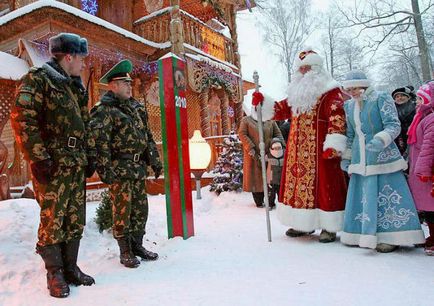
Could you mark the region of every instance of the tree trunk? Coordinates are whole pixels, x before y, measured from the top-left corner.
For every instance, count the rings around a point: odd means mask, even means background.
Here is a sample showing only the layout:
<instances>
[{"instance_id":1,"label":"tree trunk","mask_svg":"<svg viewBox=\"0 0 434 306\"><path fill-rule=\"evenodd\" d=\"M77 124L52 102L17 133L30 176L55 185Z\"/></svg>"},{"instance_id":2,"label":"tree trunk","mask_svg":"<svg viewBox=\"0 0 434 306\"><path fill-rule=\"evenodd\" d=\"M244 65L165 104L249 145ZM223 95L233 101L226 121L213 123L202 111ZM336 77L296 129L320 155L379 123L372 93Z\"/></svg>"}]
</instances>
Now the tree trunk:
<instances>
[{"instance_id":1,"label":"tree trunk","mask_svg":"<svg viewBox=\"0 0 434 306\"><path fill-rule=\"evenodd\" d=\"M431 80L432 76L430 61L430 57L429 52L425 38L422 21L420 13L418 0L411 0L412 4L412 8L414 16L414 22L416 31L419 50L419 54L421 66L423 81Z\"/></svg>"},{"instance_id":2,"label":"tree trunk","mask_svg":"<svg viewBox=\"0 0 434 306\"><path fill-rule=\"evenodd\" d=\"M334 35L331 23L331 17L329 17L328 22L329 41L330 47L330 72L333 77L334 77Z\"/></svg>"}]
</instances>

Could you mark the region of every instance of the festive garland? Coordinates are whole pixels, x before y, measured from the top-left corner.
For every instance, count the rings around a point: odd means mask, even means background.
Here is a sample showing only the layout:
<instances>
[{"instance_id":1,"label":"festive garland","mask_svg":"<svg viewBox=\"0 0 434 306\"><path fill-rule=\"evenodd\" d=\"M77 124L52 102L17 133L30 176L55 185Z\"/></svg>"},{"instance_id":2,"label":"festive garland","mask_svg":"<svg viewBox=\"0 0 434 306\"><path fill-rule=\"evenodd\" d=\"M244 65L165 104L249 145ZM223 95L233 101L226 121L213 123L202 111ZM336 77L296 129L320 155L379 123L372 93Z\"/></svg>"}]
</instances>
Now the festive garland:
<instances>
[{"instance_id":1,"label":"festive garland","mask_svg":"<svg viewBox=\"0 0 434 306\"><path fill-rule=\"evenodd\" d=\"M229 72L211 65L204 61L196 61L191 59L187 57L187 63L189 83L191 88L196 92L201 92L205 89L215 85L218 85L224 88L224 90L228 93L232 100L238 101L239 91L239 78L231 72Z\"/></svg>"}]
</instances>

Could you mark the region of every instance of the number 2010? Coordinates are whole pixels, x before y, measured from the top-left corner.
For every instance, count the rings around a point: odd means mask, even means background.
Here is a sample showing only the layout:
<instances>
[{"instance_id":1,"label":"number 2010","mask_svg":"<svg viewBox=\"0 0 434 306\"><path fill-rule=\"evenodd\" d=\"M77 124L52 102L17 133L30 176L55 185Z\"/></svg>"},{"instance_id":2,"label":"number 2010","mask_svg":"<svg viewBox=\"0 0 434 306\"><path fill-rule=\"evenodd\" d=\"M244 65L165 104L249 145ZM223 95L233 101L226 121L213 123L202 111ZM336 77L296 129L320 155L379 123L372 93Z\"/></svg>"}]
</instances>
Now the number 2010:
<instances>
[{"instance_id":1,"label":"number 2010","mask_svg":"<svg viewBox=\"0 0 434 306\"><path fill-rule=\"evenodd\" d=\"M175 98L175 106L177 107L186 108L186 106L187 102L185 97L181 97L177 96Z\"/></svg>"}]
</instances>

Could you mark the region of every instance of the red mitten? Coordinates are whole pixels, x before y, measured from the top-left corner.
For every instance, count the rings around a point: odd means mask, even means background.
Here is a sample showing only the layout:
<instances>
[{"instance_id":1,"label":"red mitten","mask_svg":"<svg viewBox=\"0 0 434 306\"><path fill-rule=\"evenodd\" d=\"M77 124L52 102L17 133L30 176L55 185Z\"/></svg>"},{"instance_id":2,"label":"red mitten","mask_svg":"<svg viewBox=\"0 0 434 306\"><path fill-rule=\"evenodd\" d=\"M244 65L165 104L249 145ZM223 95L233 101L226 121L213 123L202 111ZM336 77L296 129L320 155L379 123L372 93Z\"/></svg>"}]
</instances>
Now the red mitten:
<instances>
[{"instance_id":1,"label":"red mitten","mask_svg":"<svg viewBox=\"0 0 434 306\"><path fill-rule=\"evenodd\" d=\"M339 157L339 156L338 152L335 149L329 148L327 149L322 153L322 157L325 159L331 159Z\"/></svg>"},{"instance_id":2,"label":"red mitten","mask_svg":"<svg viewBox=\"0 0 434 306\"><path fill-rule=\"evenodd\" d=\"M429 178L431 177L427 176L418 175L418 177L420 180L420 181L424 182L424 183L429 181L431 179Z\"/></svg>"},{"instance_id":3,"label":"red mitten","mask_svg":"<svg viewBox=\"0 0 434 306\"><path fill-rule=\"evenodd\" d=\"M262 93L258 92L254 92L252 96L252 105L256 107L258 105L261 103L261 106L264 99L264 95L263 97Z\"/></svg>"},{"instance_id":4,"label":"red mitten","mask_svg":"<svg viewBox=\"0 0 434 306\"><path fill-rule=\"evenodd\" d=\"M431 192L431 196L434 197L434 182L433 185Z\"/></svg>"},{"instance_id":5,"label":"red mitten","mask_svg":"<svg viewBox=\"0 0 434 306\"><path fill-rule=\"evenodd\" d=\"M284 120L290 118L291 114L291 111L289 107L286 99L281 101L275 102L274 107L274 116L273 120Z\"/></svg>"}]
</instances>

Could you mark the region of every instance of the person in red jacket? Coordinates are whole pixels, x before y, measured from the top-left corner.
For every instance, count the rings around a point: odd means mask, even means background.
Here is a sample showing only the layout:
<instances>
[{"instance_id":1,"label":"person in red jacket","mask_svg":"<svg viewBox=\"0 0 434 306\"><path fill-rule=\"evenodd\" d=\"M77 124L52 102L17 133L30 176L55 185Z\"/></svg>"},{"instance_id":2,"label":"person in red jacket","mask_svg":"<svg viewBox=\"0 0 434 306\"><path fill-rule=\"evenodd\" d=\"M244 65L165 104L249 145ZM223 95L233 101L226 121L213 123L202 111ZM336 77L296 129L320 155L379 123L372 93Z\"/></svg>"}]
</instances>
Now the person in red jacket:
<instances>
[{"instance_id":1,"label":"person in red jacket","mask_svg":"<svg viewBox=\"0 0 434 306\"><path fill-rule=\"evenodd\" d=\"M333 242L336 238L336 232L341 230L342 225L347 186L345 176L340 167L340 156L346 147L344 101L339 85L323 67L323 58L309 47L298 54L294 64L295 72L289 85L288 98L275 104L275 120L291 119L291 128L286 148L285 159L280 186L279 201L283 203L277 205L277 215L281 223L292 227L286 232L286 236L295 237L309 234L317 229L321 229L320 242Z\"/></svg>"}]
</instances>

